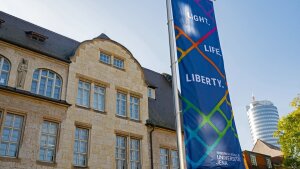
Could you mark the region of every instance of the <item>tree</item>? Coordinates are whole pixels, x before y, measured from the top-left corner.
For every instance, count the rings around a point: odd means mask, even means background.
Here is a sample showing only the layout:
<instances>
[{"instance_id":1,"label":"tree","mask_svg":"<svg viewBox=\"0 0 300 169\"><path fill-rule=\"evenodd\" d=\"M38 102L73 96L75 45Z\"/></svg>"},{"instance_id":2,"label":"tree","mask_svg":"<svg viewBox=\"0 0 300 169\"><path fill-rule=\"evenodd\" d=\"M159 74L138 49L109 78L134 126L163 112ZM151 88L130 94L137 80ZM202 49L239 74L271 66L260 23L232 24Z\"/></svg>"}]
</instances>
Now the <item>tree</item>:
<instances>
[{"instance_id":1,"label":"tree","mask_svg":"<svg viewBox=\"0 0 300 169\"><path fill-rule=\"evenodd\" d=\"M282 151L284 155L284 164L286 167L290 167L294 169L299 169L300 167L300 95L299 95L292 101L291 106L296 109L295 110L286 116L281 118L279 121L278 126L278 130L274 133L275 137L279 137L279 143L281 146Z\"/></svg>"}]
</instances>

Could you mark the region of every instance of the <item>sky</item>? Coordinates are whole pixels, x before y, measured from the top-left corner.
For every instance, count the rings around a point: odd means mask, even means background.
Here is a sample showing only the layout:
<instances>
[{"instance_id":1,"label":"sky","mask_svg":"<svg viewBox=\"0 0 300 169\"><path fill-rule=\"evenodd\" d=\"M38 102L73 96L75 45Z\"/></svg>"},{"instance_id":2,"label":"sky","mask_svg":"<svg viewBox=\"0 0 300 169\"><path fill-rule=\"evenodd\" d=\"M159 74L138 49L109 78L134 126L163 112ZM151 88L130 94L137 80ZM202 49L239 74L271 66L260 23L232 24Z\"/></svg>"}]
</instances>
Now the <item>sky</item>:
<instances>
[{"instance_id":1,"label":"sky","mask_svg":"<svg viewBox=\"0 0 300 169\"><path fill-rule=\"evenodd\" d=\"M253 146L245 107L251 102L252 92L257 100L270 100L277 106L280 117L285 116L293 110L290 106L290 102L300 91L300 57L299 53L300 45L300 0L294 0L217 0L214 2L217 23L232 104L242 149L251 150ZM0 10L45 28L81 42L96 37L103 32L112 39L121 43L129 49L142 66L160 73L170 73L170 63L166 9L165 0L131 0L127 1L123 0L30 0L23 1L16 0L1 0Z\"/></svg>"}]
</instances>

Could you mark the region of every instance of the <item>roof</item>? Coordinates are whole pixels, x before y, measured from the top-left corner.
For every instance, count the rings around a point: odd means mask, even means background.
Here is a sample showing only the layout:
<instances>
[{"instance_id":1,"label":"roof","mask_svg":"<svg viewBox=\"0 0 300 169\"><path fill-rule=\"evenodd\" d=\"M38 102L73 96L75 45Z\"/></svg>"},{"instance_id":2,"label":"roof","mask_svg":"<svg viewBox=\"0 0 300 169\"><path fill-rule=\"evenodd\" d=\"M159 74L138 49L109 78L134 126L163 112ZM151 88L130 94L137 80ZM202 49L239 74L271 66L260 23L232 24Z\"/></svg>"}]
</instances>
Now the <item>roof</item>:
<instances>
[{"instance_id":1,"label":"roof","mask_svg":"<svg viewBox=\"0 0 300 169\"><path fill-rule=\"evenodd\" d=\"M146 81L149 86L155 86L155 99L150 98L148 99L149 119L147 123L155 126L164 128L172 130L176 130L175 120L176 122L175 110L173 101L172 86L171 81L169 81L169 77L170 75L165 74L161 74L153 71L143 67Z\"/></svg>"},{"instance_id":2,"label":"roof","mask_svg":"<svg viewBox=\"0 0 300 169\"><path fill-rule=\"evenodd\" d=\"M258 139L260 141L270 148L271 149L277 150L280 151L282 150L278 147L268 143L262 140Z\"/></svg>"},{"instance_id":3,"label":"roof","mask_svg":"<svg viewBox=\"0 0 300 169\"><path fill-rule=\"evenodd\" d=\"M0 40L34 51L57 59L66 62L70 62L69 58L74 52L79 45L81 43L77 41L56 33L28 22L21 19L5 13L0 10L0 19L6 22L1 24L0 31ZM44 41L42 42L29 38L26 33L31 31L49 38Z\"/></svg>"}]
</instances>

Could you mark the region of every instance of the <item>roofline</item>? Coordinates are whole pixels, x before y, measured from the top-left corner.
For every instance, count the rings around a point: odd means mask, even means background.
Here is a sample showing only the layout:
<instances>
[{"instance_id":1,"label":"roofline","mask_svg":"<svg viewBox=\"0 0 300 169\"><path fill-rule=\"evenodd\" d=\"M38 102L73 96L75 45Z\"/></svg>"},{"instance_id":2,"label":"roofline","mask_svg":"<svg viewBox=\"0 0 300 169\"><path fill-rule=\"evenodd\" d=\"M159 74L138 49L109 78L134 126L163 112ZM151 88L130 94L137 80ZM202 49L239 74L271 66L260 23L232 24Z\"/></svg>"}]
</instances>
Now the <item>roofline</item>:
<instances>
[{"instance_id":1,"label":"roofline","mask_svg":"<svg viewBox=\"0 0 300 169\"><path fill-rule=\"evenodd\" d=\"M59 60L66 63L70 64L71 62L71 61L66 59L62 59L50 54L48 54L44 52L42 52L38 50L28 47L27 47L24 45L20 43L18 43L4 39L0 37L0 40L5 42L8 43L12 44L25 49L38 53L44 55L48 56L54 59Z\"/></svg>"}]
</instances>

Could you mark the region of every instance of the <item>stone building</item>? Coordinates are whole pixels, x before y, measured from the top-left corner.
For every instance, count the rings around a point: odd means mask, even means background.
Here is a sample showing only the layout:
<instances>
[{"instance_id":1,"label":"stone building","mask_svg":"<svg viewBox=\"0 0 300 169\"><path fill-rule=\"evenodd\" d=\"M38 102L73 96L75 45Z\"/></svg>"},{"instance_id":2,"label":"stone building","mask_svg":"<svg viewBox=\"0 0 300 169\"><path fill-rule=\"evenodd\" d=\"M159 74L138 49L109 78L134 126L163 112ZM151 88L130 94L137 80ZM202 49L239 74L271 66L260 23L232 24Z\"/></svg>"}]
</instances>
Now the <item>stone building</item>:
<instances>
[{"instance_id":1,"label":"stone building","mask_svg":"<svg viewBox=\"0 0 300 169\"><path fill-rule=\"evenodd\" d=\"M25 169L41 168L46 169L54 168L67 169L76 168L107 169L116 168L121 169L178 168L178 159L176 138L174 109L172 105L172 95L170 75L158 73L142 67L127 48L103 34L91 40L78 42L0 11L0 149L0 169L20 168Z\"/></svg>"}]
</instances>

